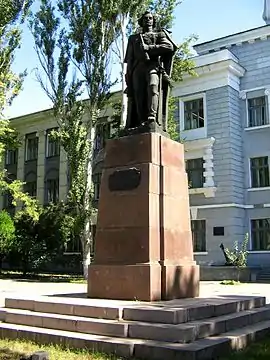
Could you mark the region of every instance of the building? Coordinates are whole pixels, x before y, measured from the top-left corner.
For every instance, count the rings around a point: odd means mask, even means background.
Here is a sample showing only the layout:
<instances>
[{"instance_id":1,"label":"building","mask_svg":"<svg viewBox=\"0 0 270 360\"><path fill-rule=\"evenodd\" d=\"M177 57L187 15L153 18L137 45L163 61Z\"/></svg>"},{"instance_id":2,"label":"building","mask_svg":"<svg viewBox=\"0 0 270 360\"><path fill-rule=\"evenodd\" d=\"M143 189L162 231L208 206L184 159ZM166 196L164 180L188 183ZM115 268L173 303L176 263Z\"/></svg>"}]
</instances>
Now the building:
<instances>
[{"instance_id":1,"label":"building","mask_svg":"<svg viewBox=\"0 0 270 360\"><path fill-rule=\"evenodd\" d=\"M176 118L185 147L186 166L190 185L190 208L195 255L198 264L224 264L224 258L220 248L221 242L226 247L232 248L235 242L241 243L246 233L249 233L249 265L268 265L270 261L270 173L270 39L270 2L265 0L264 18L267 25L240 33L231 35L193 46L198 55L194 58L198 77L187 77L174 88L173 94L177 100ZM36 196L43 203L53 200L65 199L67 191L67 166L65 156L57 144L49 140L48 134L56 125L49 111L12 119L12 123L24 137L24 145L20 148L17 156L11 152L6 153L7 167L11 177L25 180L30 193ZM103 114L100 124L96 130L95 151L95 158L93 166L93 176L95 191L95 199L98 203L100 175L102 170L103 152L105 141L111 131L110 112ZM2 206L6 208L10 205L7 195Z\"/></svg>"}]
</instances>

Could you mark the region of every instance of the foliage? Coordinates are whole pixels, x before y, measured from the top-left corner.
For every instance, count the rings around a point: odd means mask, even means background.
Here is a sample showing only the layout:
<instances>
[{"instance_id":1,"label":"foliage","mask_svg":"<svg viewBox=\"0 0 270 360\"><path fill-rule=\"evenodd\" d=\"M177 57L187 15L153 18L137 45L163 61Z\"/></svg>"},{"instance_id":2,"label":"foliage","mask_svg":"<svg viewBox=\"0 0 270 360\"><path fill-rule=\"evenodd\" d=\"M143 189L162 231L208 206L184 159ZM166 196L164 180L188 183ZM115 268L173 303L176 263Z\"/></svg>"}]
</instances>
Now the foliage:
<instances>
[{"instance_id":1,"label":"foliage","mask_svg":"<svg viewBox=\"0 0 270 360\"><path fill-rule=\"evenodd\" d=\"M21 39L21 31L17 23L23 21L28 12L30 6L32 2L31 0L18 0L14 1L8 0L0 0L0 159L0 165L2 169L4 168L3 157L4 153L7 148L14 148L18 146L17 133L10 127L10 123L4 116L4 110L10 105L21 89L23 80L26 74L25 71L19 74L13 73L12 68L14 63L16 51L20 47ZM37 219L37 208L36 201L30 198L27 194L23 193L22 182L18 180L12 181L9 179L9 175L5 169L0 172L0 186L1 192L7 192L13 197L13 205L17 205L21 202L24 204L26 211L30 215Z\"/></svg>"},{"instance_id":2,"label":"foliage","mask_svg":"<svg viewBox=\"0 0 270 360\"><path fill-rule=\"evenodd\" d=\"M240 281L230 280L224 280L219 283L222 285L239 285L241 284Z\"/></svg>"},{"instance_id":3,"label":"foliage","mask_svg":"<svg viewBox=\"0 0 270 360\"><path fill-rule=\"evenodd\" d=\"M15 234L15 228L13 220L9 214L5 211L1 211L0 214L0 256L6 254L10 249L12 245L12 242L14 238Z\"/></svg>"},{"instance_id":4,"label":"foliage","mask_svg":"<svg viewBox=\"0 0 270 360\"><path fill-rule=\"evenodd\" d=\"M39 269L47 263L52 261L64 250L66 243L72 239L73 231L73 218L68 214L69 210L66 205L61 202L58 204L51 204L43 209L40 209L39 219L35 220L26 212L22 211L17 213L15 217L15 238L13 242L12 253L13 261L21 262L24 273L33 269Z\"/></svg>"},{"instance_id":5,"label":"foliage","mask_svg":"<svg viewBox=\"0 0 270 360\"><path fill-rule=\"evenodd\" d=\"M91 166L93 142L93 132L100 110L104 107L109 97L109 91L112 84L110 80L109 63L111 43L114 39L115 29L113 25L115 20L113 11L114 1L74 0L58 0L55 8L50 0L41 0L41 5L38 12L34 15L30 23L35 42L35 46L44 77L38 72L38 79L42 87L53 103L54 114L59 126L59 131L53 134L60 139L60 143L66 154L69 168L69 179L70 187L68 195L68 199L74 220L74 227L81 240L85 262L90 262L91 229L89 224L92 211ZM86 101L81 100L82 94L86 91L90 100ZM87 264L85 268L87 273Z\"/></svg>"},{"instance_id":6,"label":"foliage","mask_svg":"<svg viewBox=\"0 0 270 360\"><path fill-rule=\"evenodd\" d=\"M248 253L247 249L248 247L249 237L248 232L239 248L238 242L236 241L232 250L225 248L224 251L226 255L227 259L227 265L235 266L239 268L244 267L246 267L247 263L247 259Z\"/></svg>"}]
</instances>

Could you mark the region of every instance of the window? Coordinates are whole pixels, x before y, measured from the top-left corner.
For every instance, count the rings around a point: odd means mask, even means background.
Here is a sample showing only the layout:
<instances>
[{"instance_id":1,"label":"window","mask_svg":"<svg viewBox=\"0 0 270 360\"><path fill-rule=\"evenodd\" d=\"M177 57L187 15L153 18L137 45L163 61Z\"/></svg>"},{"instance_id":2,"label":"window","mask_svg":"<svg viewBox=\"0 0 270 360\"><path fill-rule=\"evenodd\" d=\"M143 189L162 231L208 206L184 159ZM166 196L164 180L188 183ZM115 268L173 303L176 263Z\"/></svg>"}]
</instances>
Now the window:
<instances>
[{"instance_id":1,"label":"window","mask_svg":"<svg viewBox=\"0 0 270 360\"><path fill-rule=\"evenodd\" d=\"M17 150L7 150L5 154L5 165L15 165L17 162Z\"/></svg>"},{"instance_id":2,"label":"window","mask_svg":"<svg viewBox=\"0 0 270 360\"><path fill-rule=\"evenodd\" d=\"M93 175L93 179L94 193L94 200L99 200L100 189L101 181L101 173Z\"/></svg>"},{"instance_id":3,"label":"window","mask_svg":"<svg viewBox=\"0 0 270 360\"><path fill-rule=\"evenodd\" d=\"M251 98L253 99L248 99L248 118L249 126L252 127L257 126L261 126L265 125L269 123L267 113L267 106L266 97L264 96L259 96L261 97Z\"/></svg>"},{"instance_id":4,"label":"window","mask_svg":"<svg viewBox=\"0 0 270 360\"><path fill-rule=\"evenodd\" d=\"M48 203L52 202L55 203L58 201L59 197L59 179L48 179L46 182L46 202Z\"/></svg>"},{"instance_id":5,"label":"window","mask_svg":"<svg viewBox=\"0 0 270 360\"><path fill-rule=\"evenodd\" d=\"M46 139L46 157L50 157L59 156L60 152L60 144L58 139L54 139L51 135L52 130L53 131L57 131L57 129L49 129L51 130L47 130Z\"/></svg>"},{"instance_id":6,"label":"window","mask_svg":"<svg viewBox=\"0 0 270 360\"><path fill-rule=\"evenodd\" d=\"M30 196L35 197L36 197L37 193L37 182L35 181L28 181L30 182L26 182L24 187L26 194L27 192Z\"/></svg>"},{"instance_id":7,"label":"window","mask_svg":"<svg viewBox=\"0 0 270 360\"><path fill-rule=\"evenodd\" d=\"M204 174L203 176L204 171L203 162L203 158L200 158L196 159L191 159L186 161L186 171L187 171L189 187L192 188L202 188L204 183Z\"/></svg>"},{"instance_id":8,"label":"window","mask_svg":"<svg viewBox=\"0 0 270 360\"><path fill-rule=\"evenodd\" d=\"M13 198L10 192L8 191L6 191L3 196L3 208L6 209L10 209L15 208L12 202L13 202Z\"/></svg>"},{"instance_id":9,"label":"window","mask_svg":"<svg viewBox=\"0 0 270 360\"><path fill-rule=\"evenodd\" d=\"M206 252L206 221L204 220L191 220L191 226L193 245L193 251L196 252Z\"/></svg>"},{"instance_id":10,"label":"window","mask_svg":"<svg viewBox=\"0 0 270 360\"><path fill-rule=\"evenodd\" d=\"M190 130L204 127L204 109L203 98L198 98L200 99L196 99L184 102L184 130Z\"/></svg>"},{"instance_id":11,"label":"window","mask_svg":"<svg viewBox=\"0 0 270 360\"><path fill-rule=\"evenodd\" d=\"M110 137L111 133L111 124L107 122L108 123L102 123L97 125L96 128L96 132L94 144L94 151L97 152L104 148L105 146L106 140Z\"/></svg>"},{"instance_id":12,"label":"window","mask_svg":"<svg viewBox=\"0 0 270 360\"><path fill-rule=\"evenodd\" d=\"M30 134L26 136L26 161L36 160L38 155L38 137L36 137L36 134Z\"/></svg>"},{"instance_id":13,"label":"window","mask_svg":"<svg viewBox=\"0 0 270 360\"><path fill-rule=\"evenodd\" d=\"M69 241L66 242L64 246L65 246L65 248L64 252L67 253L81 253L82 251L81 241L79 236L73 235L72 235Z\"/></svg>"},{"instance_id":14,"label":"window","mask_svg":"<svg viewBox=\"0 0 270 360\"><path fill-rule=\"evenodd\" d=\"M265 157L250 158L251 180L251 187L255 188L264 187L268 187L269 185L269 169L268 158L267 156Z\"/></svg>"},{"instance_id":15,"label":"window","mask_svg":"<svg viewBox=\"0 0 270 360\"><path fill-rule=\"evenodd\" d=\"M261 219L251 220L251 234L252 246L252 250L257 251L270 251L270 218L266 219Z\"/></svg>"}]
</instances>

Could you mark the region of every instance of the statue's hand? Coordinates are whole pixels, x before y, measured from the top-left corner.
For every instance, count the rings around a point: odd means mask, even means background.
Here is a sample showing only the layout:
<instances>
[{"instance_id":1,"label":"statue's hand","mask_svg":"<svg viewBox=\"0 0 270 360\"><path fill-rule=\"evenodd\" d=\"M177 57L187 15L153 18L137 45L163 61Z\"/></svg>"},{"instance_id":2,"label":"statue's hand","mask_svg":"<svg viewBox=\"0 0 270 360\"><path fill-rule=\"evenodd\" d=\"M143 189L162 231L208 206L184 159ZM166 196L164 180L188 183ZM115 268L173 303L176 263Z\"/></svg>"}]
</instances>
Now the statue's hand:
<instances>
[{"instance_id":1,"label":"statue's hand","mask_svg":"<svg viewBox=\"0 0 270 360\"><path fill-rule=\"evenodd\" d=\"M143 50L145 51L149 51L150 47L149 45L145 44L143 44Z\"/></svg>"}]
</instances>

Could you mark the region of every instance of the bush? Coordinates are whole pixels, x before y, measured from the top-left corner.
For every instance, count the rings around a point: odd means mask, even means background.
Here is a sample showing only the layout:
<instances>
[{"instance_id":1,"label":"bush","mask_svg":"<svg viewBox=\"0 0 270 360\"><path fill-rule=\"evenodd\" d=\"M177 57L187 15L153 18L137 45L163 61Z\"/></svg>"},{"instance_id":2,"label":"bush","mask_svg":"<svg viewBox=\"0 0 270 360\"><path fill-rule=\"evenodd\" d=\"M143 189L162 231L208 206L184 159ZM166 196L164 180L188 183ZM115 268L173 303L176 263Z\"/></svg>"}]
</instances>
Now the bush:
<instances>
[{"instance_id":1,"label":"bush","mask_svg":"<svg viewBox=\"0 0 270 360\"><path fill-rule=\"evenodd\" d=\"M4 256L8 254L12 247L15 236L15 229L14 222L10 215L5 211L0 211L0 267L2 264L2 260Z\"/></svg>"},{"instance_id":2,"label":"bush","mask_svg":"<svg viewBox=\"0 0 270 360\"><path fill-rule=\"evenodd\" d=\"M236 241L232 250L228 249L229 248L224 249L224 252L226 256L226 261L227 261L226 265L235 266L239 268L244 267L246 267L247 263L247 258L248 252L247 250L249 238L248 233L247 233L240 247L239 246L237 241Z\"/></svg>"},{"instance_id":3,"label":"bush","mask_svg":"<svg viewBox=\"0 0 270 360\"><path fill-rule=\"evenodd\" d=\"M21 265L24 274L32 270L38 270L54 260L64 249L67 242L72 238L73 218L68 215L68 208L62 203L58 204L51 204L41 210L38 221L36 221L25 212L20 212L15 219L15 237L12 257L11 258L13 265Z\"/></svg>"}]
</instances>

